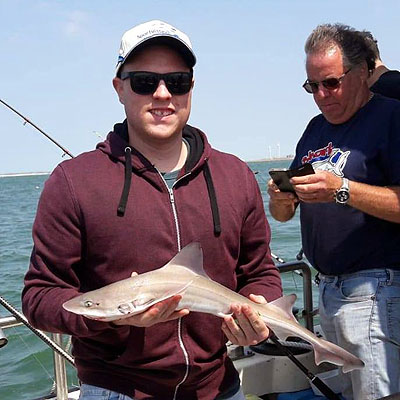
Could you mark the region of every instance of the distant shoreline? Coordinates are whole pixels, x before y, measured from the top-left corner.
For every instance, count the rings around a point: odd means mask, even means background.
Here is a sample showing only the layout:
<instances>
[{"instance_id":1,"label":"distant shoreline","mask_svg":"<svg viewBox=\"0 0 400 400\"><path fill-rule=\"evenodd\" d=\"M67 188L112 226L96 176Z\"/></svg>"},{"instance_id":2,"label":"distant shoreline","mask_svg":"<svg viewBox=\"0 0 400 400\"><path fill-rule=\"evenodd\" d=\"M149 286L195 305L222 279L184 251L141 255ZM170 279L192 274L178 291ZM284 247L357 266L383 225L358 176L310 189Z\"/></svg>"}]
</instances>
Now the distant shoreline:
<instances>
[{"instance_id":1,"label":"distant shoreline","mask_svg":"<svg viewBox=\"0 0 400 400\"><path fill-rule=\"evenodd\" d=\"M51 173L49 172L23 172L21 173L10 173L0 174L0 178L14 177L23 176L31 176L44 175L48 175Z\"/></svg>"},{"instance_id":2,"label":"distant shoreline","mask_svg":"<svg viewBox=\"0 0 400 400\"><path fill-rule=\"evenodd\" d=\"M285 157L277 157L260 159L256 160L251 160L245 162L258 163L263 162L280 161L290 161L294 159L294 156L287 156Z\"/></svg>"},{"instance_id":3,"label":"distant shoreline","mask_svg":"<svg viewBox=\"0 0 400 400\"><path fill-rule=\"evenodd\" d=\"M20 173L7 173L1 174L0 172L0 178L12 177L23 176L31 176L44 175L48 175L52 172L22 172ZM257 163L265 162L278 161L290 161L294 159L294 156L288 155L290 156L282 157L277 157L269 158L254 160L248 160L244 162Z\"/></svg>"}]
</instances>

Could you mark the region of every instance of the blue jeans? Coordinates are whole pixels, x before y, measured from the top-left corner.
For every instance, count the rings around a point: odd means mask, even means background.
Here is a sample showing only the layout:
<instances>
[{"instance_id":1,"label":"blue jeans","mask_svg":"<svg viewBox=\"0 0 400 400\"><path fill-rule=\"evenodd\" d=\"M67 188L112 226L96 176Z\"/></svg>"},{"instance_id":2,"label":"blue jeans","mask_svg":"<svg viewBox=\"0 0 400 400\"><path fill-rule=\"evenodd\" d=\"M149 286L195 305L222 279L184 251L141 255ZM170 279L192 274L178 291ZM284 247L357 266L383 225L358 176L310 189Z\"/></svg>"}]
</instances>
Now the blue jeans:
<instances>
[{"instance_id":1,"label":"blue jeans","mask_svg":"<svg viewBox=\"0 0 400 400\"><path fill-rule=\"evenodd\" d=\"M350 274L335 276L320 275L319 296L319 307L321 327L327 339L339 345L360 358L366 364L363 369L341 374L342 394L346 399L367 400L372 400L399 392L400 388L400 272L388 269L372 269Z\"/></svg>"},{"instance_id":2,"label":"blue jeans","mask_svg":"<svg viewBox=\"0 0 400 400\"><path fill-rule=\"evenodd\" d=\"M87 384L82 384L80 388L80 393L79 400L135 400L130 397L110 390Z\"/></svg>"},{"instance_id":3,"label":"blue jeans","mask_svg":"<svg viewBox=\"0 0 400 400\"><path fill-rule=\"evenodd\" d=\"M95 386L84 384L82 384L80 390L80 395L79 400L135 400L125 395ZM241 388L236 394L225 400L246 400Z\"/></svg>"}]
</instances>

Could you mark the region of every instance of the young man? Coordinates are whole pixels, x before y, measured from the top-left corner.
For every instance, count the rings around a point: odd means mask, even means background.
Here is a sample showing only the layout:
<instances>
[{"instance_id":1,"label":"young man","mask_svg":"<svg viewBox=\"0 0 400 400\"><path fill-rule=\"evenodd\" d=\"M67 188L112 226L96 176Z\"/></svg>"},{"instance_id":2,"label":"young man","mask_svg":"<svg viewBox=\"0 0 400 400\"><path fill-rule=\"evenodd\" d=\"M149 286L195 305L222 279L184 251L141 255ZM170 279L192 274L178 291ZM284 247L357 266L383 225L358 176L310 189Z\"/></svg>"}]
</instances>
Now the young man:
<instances>
[{"instance_id":1,"label":"young man","mask_svg":"<svg viewBox=\"0 0 400 400\"><path fill-rule=\"evenodd\" d=\"M400 102L370 92L368 86L369 71L374 70L374 58L360 33L343 24L317 26L308 39L305 46L307 79L303 87L311 94L322 113L311 120L297 145L293 168L311 162L316 173L291 179L297 195L280 192L273 182L269 181L270 209L274 218L284 222L291 218L300 203L303 248L309 261L320 272L319 299L320 322L327 339L350 351L364 361L366 367L342 376L342 393L346 399L372 400L400 391L400 231L400 158L397 151L400 145Z\"/></svg>"},{"instance_id":2,"label":"young man","mask_svg":"<svg viewBox=\"0 0 400 400\"><path fill-rule=\"evenodd\" d=\"M105 142L99 144L96 150L60 164L47 181L41 197L33 229L34 247L23 294L23 311L33 325L43 330L71 334L73 339L73 352L81 383L81 400L106 398L165 399L244 399L237 373L226 352L226 341L244 345L257 343L269 336L269 330L248 306L232 305L233 316L222 320L209 314L193 313L176 308L182 296L178 295L160 302L141 314L109 323L92 320L65 311L61 306L64 302L80 294L128 277L134 272L141 274L162 267L187 244L198 240L203 248L205 272L214 280L259 302L270 301L282 295L279 274L271 259L269 247L270 233L259 189L253 174L246 164L235 157L213 149L201 131L186 124L190 114L195 58L189 38L177 29L160 21L151 21L134 27L123 35L116 73L113 84L126 113L126 121L115 125Z\"/></svg>"}]
</instances>

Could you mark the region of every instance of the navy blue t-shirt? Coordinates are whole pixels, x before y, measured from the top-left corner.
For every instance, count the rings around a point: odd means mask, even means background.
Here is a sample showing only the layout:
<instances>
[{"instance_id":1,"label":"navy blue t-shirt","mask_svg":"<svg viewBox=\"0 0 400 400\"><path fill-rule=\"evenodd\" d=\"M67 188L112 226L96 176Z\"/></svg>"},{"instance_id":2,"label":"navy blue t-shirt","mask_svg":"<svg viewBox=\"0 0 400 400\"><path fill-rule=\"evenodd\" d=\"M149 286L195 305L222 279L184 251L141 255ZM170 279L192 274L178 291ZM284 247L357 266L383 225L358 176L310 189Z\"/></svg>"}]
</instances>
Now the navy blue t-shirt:
<instances>
[{"instance_id":1,"label":"navy blue t-shirt","mask_svg":"<svg viewBox=\"0 0 400 400\"><path fill-rule=\"evenodd\" d=\"M326 170L353 181L379 186L400 186L400 101L376 95L346 123L335 125L330 123L320 114L310 121L296 148L296 156L290 167L296 167L306 162L312 162L314 169ZM312 265L318 270L325 274L335 275L355 272L360 270L378 268L391 268L400 270L400 224L392 223L369 215L347 205L332 203L307 204L300 202L301 229L304 252Z\"/></svg>"},{"instance_id":2,"label":"navy blue t-shirt","mask_svg":"<svg viewBox=\"0 0 400 400\"><path fill-rule=\"evenodd\" d=\"M370 87L370 90L375 93L378 93L387 97L394 98L400 100L400 72L395 70L389 70L380 76L378 80Z\"/></svg>"}]
</instances>

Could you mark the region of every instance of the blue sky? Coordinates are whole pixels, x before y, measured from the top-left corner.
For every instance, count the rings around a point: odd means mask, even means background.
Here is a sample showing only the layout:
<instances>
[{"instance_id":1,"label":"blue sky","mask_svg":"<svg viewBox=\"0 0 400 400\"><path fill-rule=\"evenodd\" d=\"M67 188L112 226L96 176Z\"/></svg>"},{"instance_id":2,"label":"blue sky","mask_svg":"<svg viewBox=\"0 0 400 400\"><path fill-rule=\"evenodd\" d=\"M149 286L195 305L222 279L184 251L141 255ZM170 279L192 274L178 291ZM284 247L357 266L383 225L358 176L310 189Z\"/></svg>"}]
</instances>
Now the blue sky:
<instances>
[{"instance_id":1,"label":"blue sky","mask_svg":"<svg viewBox=\"0 0 400 400\"><path fill-rule=\"evenodd\" d=\"M307 123L318 111L311 98L301 87L305 79L303 46L307 36L318 24L341 22L357 28L370 30L378 40L383 60L391 68L400 69L400 54L398 40L400 36L400 1L322 1L288 1L168 0L137 1L133 0L57 1L0 0L1 29L0 52L0 98L21 112L75 155L92 149L99 140L98 135L105 136L115 123L123 120L124 115L111 84L122 33L138 23L153 19L161 19L174 25L188 34L191 39L198 61L195 70L195 85L190 123L206 132L214 147L237 155L246 161L294 153L295 146ZM62 159L62 151L0 103L0 173L39 171L51 171Z\"/></svg>"}]
</instances>

